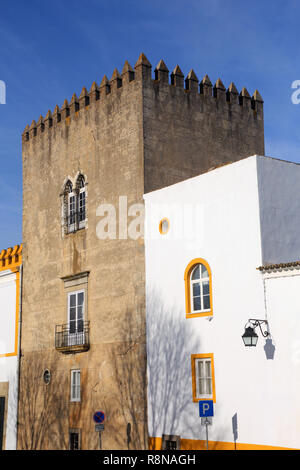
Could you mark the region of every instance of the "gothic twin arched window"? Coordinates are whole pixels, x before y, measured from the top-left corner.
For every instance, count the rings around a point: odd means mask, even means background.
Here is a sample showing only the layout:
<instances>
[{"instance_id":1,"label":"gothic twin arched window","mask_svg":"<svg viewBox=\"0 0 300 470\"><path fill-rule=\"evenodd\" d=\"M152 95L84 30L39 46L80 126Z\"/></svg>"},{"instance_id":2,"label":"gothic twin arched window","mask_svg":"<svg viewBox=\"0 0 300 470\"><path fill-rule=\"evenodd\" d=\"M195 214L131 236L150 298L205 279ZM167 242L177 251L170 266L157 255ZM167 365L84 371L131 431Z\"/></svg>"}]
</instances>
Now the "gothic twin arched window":
<instances>
[{"instance_id":1,"label":"gothic twin arched window","mask_svg":"<svg viewBox=\"0 0 300 470\"><path fill-rule=\"evenodd\" d=\"M64 221L65 233L71 233L81 229L85 228L86 222L86 185L84 177L82 174L79 174L76 180L75 186L73 186L72 182L69 180L65 183L63 197L64 195L63 208L63 215Z\"/></svg>"}]
</instances>

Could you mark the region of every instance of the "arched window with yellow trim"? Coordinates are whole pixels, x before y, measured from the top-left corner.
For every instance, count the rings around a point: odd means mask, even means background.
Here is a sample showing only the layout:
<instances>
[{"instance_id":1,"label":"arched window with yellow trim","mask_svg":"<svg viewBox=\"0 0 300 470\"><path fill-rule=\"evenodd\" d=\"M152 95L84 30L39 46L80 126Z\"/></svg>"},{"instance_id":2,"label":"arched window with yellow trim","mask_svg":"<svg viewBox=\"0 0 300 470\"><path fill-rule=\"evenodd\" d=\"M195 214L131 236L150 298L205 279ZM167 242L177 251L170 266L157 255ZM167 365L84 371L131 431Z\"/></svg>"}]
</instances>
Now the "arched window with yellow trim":
<instances>
[{"instance_id":1,"label":"arched window with yellow trim","mask_svg":"<svg viewBox=\"0 0 300 470\"><path fill-rule=\"evenodd\" d=\"M184 279L185 283L186 309L186 314L187 318L206 316L210 316L213 314L212 305L212 284L210 267L204 259L198 258L190 262L185 271Z\"/></svg>"}]
</instances>

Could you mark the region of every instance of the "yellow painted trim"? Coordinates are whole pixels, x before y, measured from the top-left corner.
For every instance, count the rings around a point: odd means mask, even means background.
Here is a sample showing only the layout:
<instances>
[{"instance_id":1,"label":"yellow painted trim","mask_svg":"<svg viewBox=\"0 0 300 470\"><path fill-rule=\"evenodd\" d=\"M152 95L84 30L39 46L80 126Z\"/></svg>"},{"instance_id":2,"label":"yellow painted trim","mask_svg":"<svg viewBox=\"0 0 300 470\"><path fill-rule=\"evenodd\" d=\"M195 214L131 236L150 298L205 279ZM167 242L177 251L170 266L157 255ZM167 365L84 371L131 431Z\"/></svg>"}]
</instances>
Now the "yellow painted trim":
<instances>
[{"instance_id":1,"label":"yellow painted trim","mask_svg":"<svg viewBox=\"0 0 300 470\"><path fill-rule=\"evenodd\" d=\"M14 355L17 355L18 351L18 332L19 322L20 302L20 272L19 270L16 274L16 311L15 330L15 348Z\"/></svg>"},{"instance_id":2,"label":"yellow painted trim","mask_svg":"<svg viewBox=\"0 0 300 470\"><path fill-rule=\"evenodd\" d=\"M210 441L208 443L209 450L298 450L300 449L288 448L284 447L261 445L257 444L250 444L234 442ZM206 450L206 440L201 440L181 439L180 444L180 450ZM162 437L149 437L149 450L162 450Z\"/></svg>"},{"instance_id":3,"label":"yellow painted trim","mask_svg":"<svg viewBox=\"0 0 300 470\"><path fill-rule=\"evenodd\" d=\"M198 398L196 396L196 383L195 364L195 360L197 359L201 359L210 358L211 360L212 385L212 388L213 402L216 403L216 399L215 380L214 359L214 354L212 353L208 353L204 354L195 354L191 355L192 380L193 402L205 401L208 399L206 398L202 398L204 399Z\"/></svg>"},{"instance_id":4,"label":"yellow painted trim","mask_svg":"<svg viewBox=\"0 0 300 470\"><path fill-rule=\"evenodd\" d=\"M170 228L170 222L168 218L164 217L164 218L160 220L159 225L159 231L161 235L165 235L169 232ZM167 221L168 223L168 230L164 232L162 229L162 226L164 221Z\"/></svg>"},{"instance_id":5,"label":"yellow painted trim","mask_svg":"<svg viewBox=\"0 0 300 470\"><path fill-rule=\"evenodd\" d=\"M211 316L213 316L212 287L212 276L210 267L206 260L200 258L196 258L191 261L188 265L185 270L184 276L185 288L186 313L186 319L193 318ZM209 274L210 301L210 310L205 312L191 313L191 301L190 282L190 278L192 271L196 264L203 264L206 268Z\"/></svg>"},{"instance_id":6,"label":"yellow painted trim","mask_svg":"<svg viewBox=\"0 0 300 470\"><path fill-rule=\"evenodd\" d=\"M2 250L0 253L0 271L4 271L9 269L13 270L19 267L22 263L22 245L17 245L13 248L11 247L7 249Z\"/></svg>"},{"instance_id":7,"label":"yellow painted trim","mask_svg":"<svg viewBox=\"0 0 300 470\"><path fill-rule=\"evenodd\" d=\"M20 296L20 273L21 272L12 270L16 275L16 281L15 279L16 287L16 304L15 325L15 338L14 351L10 353L2 354L1 353L0 358L3 357L8 357L17 356L18 352L18 334L19 316Z\"/></svg>"},{"instance_id":8,"label":"yellow painted trim","mask_svg":"<svg viewBox=\"0 0 300 470\"><path fill-rule=\"evenodd\" d=\"M13 248L9 248L1 251L0 256L0 271L10 270L11 272L16 274L16 281L15 279L16 287L16 303L15 326L15 338L14 351L10 353L2 354L1 353L0 357L10 357L18 355L18 333L19 321L20 299L20 267L22 263L22 245L17 245Z\"/></svg>"}]
</instances>

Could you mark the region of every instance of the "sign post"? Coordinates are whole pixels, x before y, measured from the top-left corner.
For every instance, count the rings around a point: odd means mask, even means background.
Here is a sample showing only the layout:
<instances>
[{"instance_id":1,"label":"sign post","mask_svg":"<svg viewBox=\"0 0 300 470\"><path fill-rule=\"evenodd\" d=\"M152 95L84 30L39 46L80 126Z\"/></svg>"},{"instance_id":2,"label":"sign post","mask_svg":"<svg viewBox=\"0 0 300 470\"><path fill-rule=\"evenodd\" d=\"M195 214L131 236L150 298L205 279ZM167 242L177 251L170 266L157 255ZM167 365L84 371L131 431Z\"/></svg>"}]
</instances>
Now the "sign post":
<instances>
[{"instance_id":1,"label":"sign post","mask_svg":"<svg viewBox=\"0 0 300 470\"><path fill-rule=\"evenodd\" d=\"M105 413L101 411L94 412L93 419L96 424L95 425L95 431L98 432L99 432L99 449L102 450L102 445L101 434L104 430Z\"/></svg>"},{"instance_id":2,"label":"sign post","mask_svg":"<svg viewBox=\"0 0 300 470\"><path fill-rule=\"evenodd\" d=\"M201 418L201 425L205 425L206 427L206 447L208 451L208 426L213 424L212 423L212 418L214 414L213 406L213 402L212 400L209 400L205 401L199 401L199 415Z\"/></svg>"}]
</instances>

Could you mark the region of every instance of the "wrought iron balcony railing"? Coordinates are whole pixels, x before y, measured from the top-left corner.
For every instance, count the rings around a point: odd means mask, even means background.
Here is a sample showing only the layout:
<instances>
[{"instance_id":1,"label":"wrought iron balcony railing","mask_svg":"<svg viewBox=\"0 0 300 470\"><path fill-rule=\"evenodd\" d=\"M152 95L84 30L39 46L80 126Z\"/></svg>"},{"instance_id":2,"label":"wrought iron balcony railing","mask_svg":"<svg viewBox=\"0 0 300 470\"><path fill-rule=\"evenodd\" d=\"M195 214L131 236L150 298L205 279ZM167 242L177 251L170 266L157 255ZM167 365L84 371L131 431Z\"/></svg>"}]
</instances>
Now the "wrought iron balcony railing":
<instances>
[{"instance_id":1,"label":"wrought iron balcony railing","mask_svg":"<svg viewBox=\"0 0 300 470\"><path fill-rule=\"evenodd\" d=\"M90 346L89 339L89 322L78 321L76 325L72 323L61 325L56 325L55 332L55 348L59 351L65 353L83 352L88 350Z\"/></svg>"}]
</instances>

